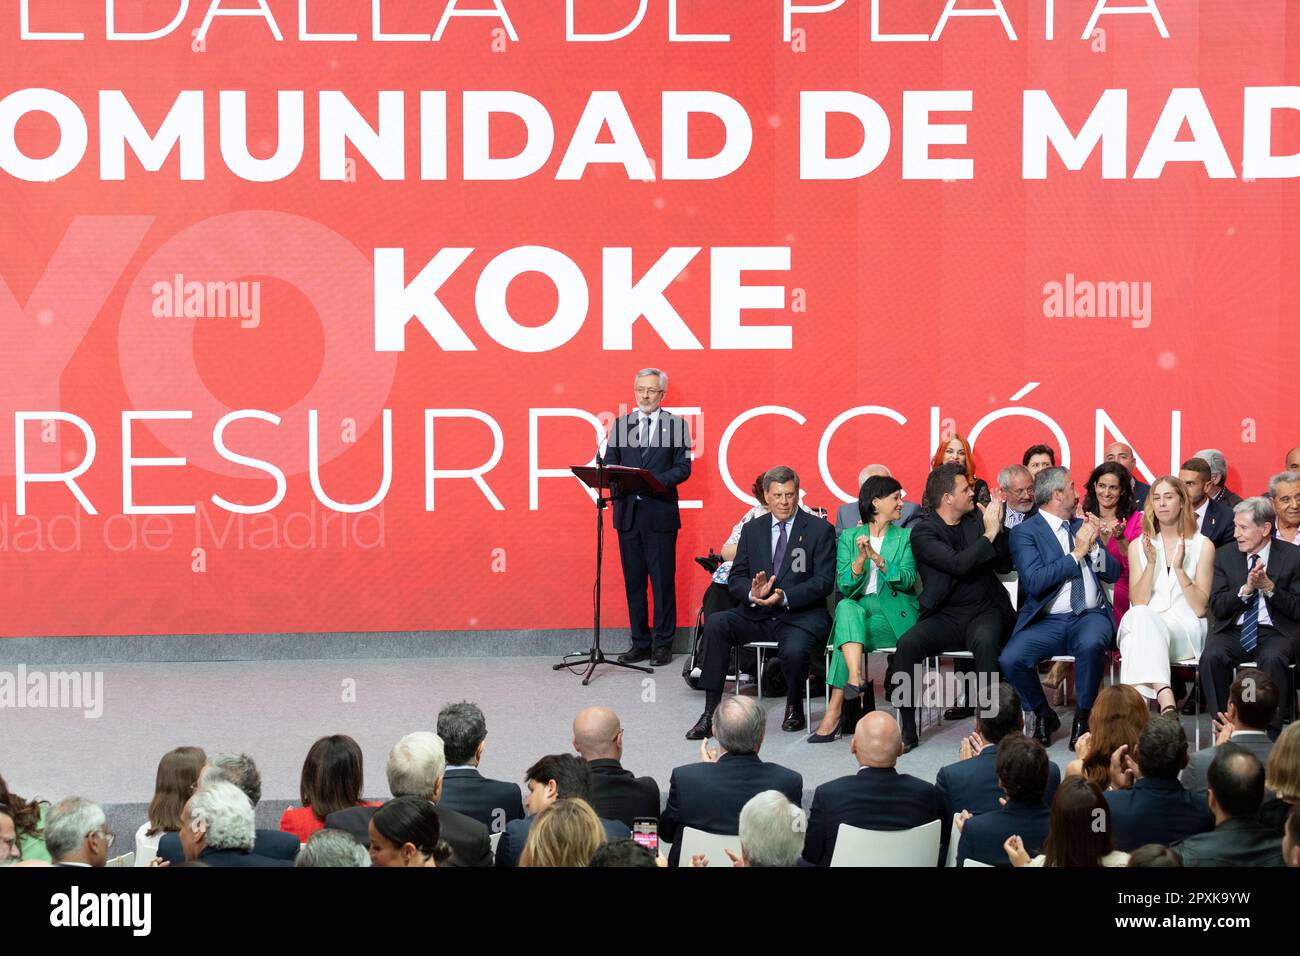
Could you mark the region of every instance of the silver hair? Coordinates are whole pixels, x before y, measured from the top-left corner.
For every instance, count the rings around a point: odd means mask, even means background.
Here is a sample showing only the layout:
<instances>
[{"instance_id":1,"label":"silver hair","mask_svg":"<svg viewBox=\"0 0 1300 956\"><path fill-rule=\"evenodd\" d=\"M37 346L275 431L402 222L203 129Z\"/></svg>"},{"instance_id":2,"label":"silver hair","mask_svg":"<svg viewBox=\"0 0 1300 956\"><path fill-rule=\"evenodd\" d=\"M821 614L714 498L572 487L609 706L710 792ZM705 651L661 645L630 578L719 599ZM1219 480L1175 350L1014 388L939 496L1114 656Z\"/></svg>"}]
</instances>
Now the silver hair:
<instances>
[{"instance_id":1,"label":"silver hair","mask_svg":"<svg viewBox=\"0 0 1300 956\"><path fill-rule=\"evenodd\" d=\"M668 383L668 374L659 368L646 368L638 371L634 378L634 382L640 378L652 375L658 376L660 383L660 388L666 390Z\"/></svg>"},{"instance_id":2,"label":"silver hair","mask_svg":"<svg viewBox=\"0 0 1300 956\"><path fill-rule=\"evenodd\" d=\"M211 757L209 761L213 769L219 769L227 780L244 792L254 807L260 802L262 786L260 773L251 757L242 753L220 753Z\"/></svg>"},{"instance_id":3,"label":"silver hair","mask_svg":"<svg viewBox=\"0 0 1300 956\"><path fill-rule=\"evenodd\" d=\"M1203 459L1209 466L1213 480L1221 481L1226 477L1227 469L1226 460L1221 450L1211 448L1198 451L1193 457Z\"/></svg>"},{"instance_id":4,"label":"silver hair","mask_svg":"<svg viewBox=\"0 0 1300 956\"><path fill-rule=\"evenodd\" d=\"M721 747L730 754L756 754L759 750L765 735L766 712L754 699L733 695L725 697L715 710L713 721L715 735Z\"/></svg>"},{"instance_id":5,"label":"silver hair","mask_svg":"<svg viewBox=\"0 0 1300 956\"><path fill-rule=\"evenodd\" d=\"M1255 496L1243 500L1233 508L1234 514L1247 514L1256 526L1262 526L1267 523L1276 526L1276 515L1274 507L1270 499L1262 496Z\"/></svg>"},{"instance_id":6,"label":"silver hair","mask_svg":"<svg viewBox=\"0 0 1300 956\"><path fill-rule=\"evenodd\" d=\"M792 469L786 466L776 466L765 472L762 481L763 492L767 492L773 484L782 484L793 481L797 492L799 485L799 479L797 473Z\"/></svg>"},{"instance_id":7,"label":"silver hair","mask_svg":"<svg viewBox=\"0 0 1300 956\"><path fill-rule=\"evenodd\" d=\"M366 849L344 830L324 829L313 834L296 857L295 867L304 868L363 868L371 866L371 860Z\"/></svg>"},{"instance_id":8,"label":"silver hair","mask_svg":"<svg viewBox=\"0 0 1300 956\"><path fill-rule=\"evenodd\" d=\"M240 788L226 780L219 780L202 785L189 800L189 819L191 827L199 823L207 823L205 842L206 848L251 851L255 842L254 810L250 801Z\"/></svg>"},{"instance_id":9,"label":"silver hair","mask_svg":"<svg viewBox=\"0 0 1300 956\"><path fill-rule=\"evenodd\" d=\"M1268 491L1269 497L1275 497L1278 485L1284 483L1300 483L1300 472L1294 471L1285 471L1272 476L1269 481Z\"/></svg>"},{"instance_id":10,"label":"silver hair","mask_svg":"<svg viewBox=\"0 0 1300 956\"><path fill-rule=\"evenodd\" d=\"M80 797L73 796L62 800L48 811L43 828L45 845L53 862L57 863L80 849L87 834L102 828L106 822L105 812L99 805Z\"/></svg>"},{"instance_id":11,"label":"silver hair","mask_svg":"<svg viewBox=\"0 0 1300 956\"><path fill-rule=\"evenodd\" d=\"M739 837L746 864L752 867L793 867L801 854L806 830L806 816L800 808L794 805L778 790L766 790L752 797L742 808L739 819Z\"/></svg>"},{"instance_id":12,"label":"silver hair","mask_svg":"<svg viewBox=\"0 0 1300 956\"><path fill-rule=\"evenodd\" d=\"M387 764L387 776L389 788L394 797L412 796L424 799L431 799L447 764L442 739L432 732L422 731L406 735L390 751Z\"/></svg>"},{"instance_id":13,"label":"silver hair","mask_svg":"<svg viewBox=\"0 0 1300 956\"><path fill-rule=\"evenodd\" d=\"M997 482L1000 488L1004 491L1009 491L1011 482L1014 477L1023 473L1023 474L1032 476L1027 467L1021 464L1016 463L1003 468L998 473L997 478Z\"/></svg>"},{"instance_id":14,"label":"silver hair","mask_svg":"<svg viewBox=\"0 0 1300 956\"><path fill-rule=\"evenodd\" d=\"M1058 466L1043 469L1035 476L1034 485L1034 500L1036 507L1041 508L1050 502L1054 493L1065 491L1070 481L1069 472L1066 468Z\"/></svg>"}]
</instances>

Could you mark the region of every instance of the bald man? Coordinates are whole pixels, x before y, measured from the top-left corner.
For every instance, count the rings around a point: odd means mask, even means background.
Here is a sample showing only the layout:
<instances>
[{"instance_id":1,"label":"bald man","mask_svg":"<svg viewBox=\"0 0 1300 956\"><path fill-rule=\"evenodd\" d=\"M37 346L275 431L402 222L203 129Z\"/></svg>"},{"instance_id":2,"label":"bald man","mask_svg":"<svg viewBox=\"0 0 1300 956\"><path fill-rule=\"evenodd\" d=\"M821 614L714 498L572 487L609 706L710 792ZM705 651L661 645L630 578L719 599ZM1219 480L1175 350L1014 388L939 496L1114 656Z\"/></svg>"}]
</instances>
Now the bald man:
<instances>
[{"instance_id":1,"label":"bald man","mask_svg":"<svg viewBox=\"0 0 1300 956\"><path fill-rule=\"evenodd\" d=\"M1150 486L1140 480L1135 472L1136 467L1132 448L1124 443L1117 442L1107 446L1105 454L1105 462L1109 463L1114 462L1123 465L1130 473L1132 483L1133 501L1135 510L1142 508L1149 492Z\"/></svg>"},{"instance_id":2,"label":"bald man","mask_svg":"<svg viewBox=\"0 0 1300 956\"><path fill-rule=\"evenodd\" d=\"M592 776L590 802L599 818L620 821L630 828L637 817L657 819L660 814L660 789L652 777L636 777L622 767L623 731L619 718L613 710L603 707L589 707L579 713L573 722L573 748L589 765Z\"/></svg>"},{"instance_id":3,"label":"bald man","mask_svg":"<svg viewBox=\"0 0 1300 956\"><path fill-rule=\"evenodd\" d=\"M1300 471L1300 446L1296 446L1288 451L1286 458L1286 471Z\"/></svg>"},{"instance_id":4,"label":"bald man","mask_svg":"<svg viewBox=\"0 0 1300 956\"><path fill-rule=\"evenodd\" d=\"M835 530L836 540L844 530L859 526L862 522L859 502L855 500L841 505L836 513ZM904 502L898 522L899 527L908 528L920 517L920 506L912 502ZM873 476L892 477L890 470L882 464L871 464L861 470L858 477L859 493L868 478Z\"/></svg>"},{"instance_id":5,"label":"bald man","mask_svg":"<svg viewBox=\"0 0 1300 956\"><path fill-rule=\"evenodd\" d=\"M942 801L937 787L915 777L897 772L895 764L903 752L901 729L893 717L882 711L872 711L858 722L850 749L859 764L858 772L820 785L814 793L802 859L808 865L829 866L834 853L840 823L871 830L905 830L942 819Z\"/></svg>"}]
</instances>

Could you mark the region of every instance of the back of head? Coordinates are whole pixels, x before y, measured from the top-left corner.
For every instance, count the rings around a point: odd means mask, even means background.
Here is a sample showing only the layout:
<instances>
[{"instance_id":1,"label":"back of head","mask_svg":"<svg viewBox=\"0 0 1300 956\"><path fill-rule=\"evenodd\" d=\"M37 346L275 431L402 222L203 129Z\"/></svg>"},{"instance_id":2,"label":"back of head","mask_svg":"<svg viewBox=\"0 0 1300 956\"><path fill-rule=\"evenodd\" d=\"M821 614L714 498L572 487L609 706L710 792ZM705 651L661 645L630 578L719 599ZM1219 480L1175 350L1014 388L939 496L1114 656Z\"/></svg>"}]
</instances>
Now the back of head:
<instances>
[{"instance_id":1,"label":"back of head","mask_svg":"<svg viewBox=\"0 0 1300 956\"><path fill-rule=\"evenodd\" d=\"M224 780L205 783L189 800L189 825L195 829L203 828L205 832L205 849L252 852L255 840L254 810L246 795L236 785Z\"/></svg>"},{"instance_id":2,"label":"back of head","mask_svg":"<svg viewBox=\"0 0 1300 956\"><path fill-rule=\"evenodd\" d=\"M995 710L992 714L980 713L976 718L977 730L987 743L996 745L1009 734L1023 731L1023 715L1020 697L1010 681L1002 679L997 681L998 693Z\"/></svg>"},{"instance_id":3,"label":"back of head","mask_svg":"<svg viewBox=\"0 0 1300 956\"><path fill-rule=\"evenodd\" d=\"M927 477L923 499L926 510L935 511L941 506L944 496L953 493L958 479L967 480L966 469L957 463L947 463L934 468Z\"/></svg>"},{"instance_id":4,"label":"back of head","mask_svg":"<svg viewBox=\"0 0 1300 956\"><path fill-rule=\"evenodd\" d=\"M1136 761L1144 778L1175 780L1188 762L1188 744L1186 735L1179 721L1168 717L1157 717L1148 721L1140 733L1136 754Z\"/></svg>"},{"instance_id":5,"label":"back of head","mask_svg":"<svg viewBox=\"0 0 1300 956\"><path fill-rule=\"evenodd\" d=\"M1294 721L1285 727L1270 751L1266 772L1266 789L1286 802L1300 803L1300 721Z\"/></svg>"},{"instance_id":6,"label":"back of head","mask_svg":"<svg viewBox=\"0 0 1300 956\"><path fill-rule=\"evenodd\" d=\"M1099 692L1089 716L1090 745L1083 766L1083 776L1103 787L1109 786L1109 765L1113 753L1121 747L1127 745L1131 754L1135 752L1141 730L1151 717L1146 699L1131 685L1117 684L1105 687Z\"/></svg>"},{"instance_id":7,"label":"back of head","mask_svg":"<svg viewBox=\"0 0 1300 956\"><path fill-rule=\"evenodd\" d=\"M739 815L739 835L743 856L749 867L794 867L803 849L807 818L803 811L791 803L780 791L768 790L759 793L746 802Z\"/></svg>"},{"instance_id":8,"label":"back of head","mask_svg":"<svg viewBox=\"0 0 1300 956\"><path fill-rule=\"evenodd\" d=\"M1214 803L1227 818L1255 819L1263 801L1265 789L1263 766L1254 754L1239 745L1229 742L1216 747L1216 754L1207 771L1207 786Z\"/></svg>"},{"instance_id":9,"label":"back of head","mask_svg":"<svg viewBox=\"0 0 1300 956\"><path fill-rule=\"evenodd\" d=\"M901 731L897 722L890 714L877 710L868 713L859 720L854 732L853 749L860 765L877 768L891 768L895 766L901 750Z\"/></svg>"},{"instance_id":10,"label":"back of head","mask_svg":"<svg viewBox=\"0 0 1300 956\"><path fill-rule=\"evenodd\" d=\"M1109 818L1109 807L1102 791L1096 784L1082 777L1069 776L1058 787L1053 801L1048 836L1044 844L1045 865L1053 867L1099 867L1102 857L1114 851L1114 840Z\"/></svg>"},{"instance_id":11,"label":"back of head","mask_svg":"<svg viewBox=\"0 0 1300 956\"><path fill-rule=\"evenodd\" d=\"M1256 668L1249 668L1239 672L1231 687L1229 696L1230 704L1235 706L1237 716L1244 728L1260 731L1266 730L1276 715L1279 707L1279 694L1277 685L1265 672Z\"/></svg>"},{"instance_id":12,"label":"back of head","mask_svg":"<svg viewBox=\"0 0 1300 956\"><path fill-rule=\"evenodd\" d=\"M44 829L45 844L53 862L57 863L78 854L88 833L100 829L106 822L106 816L100 805L76 796L66 798L53 806L47 813Z\"/></svg>"},{"instance_id":13,"label":"back of head","mask_svg":"<svg viewBox=\"0 0 1300 956\"><path fill-rule=\"evenodd\" d=\"M296 858L295 866L301 868L363 868L371 866L370 856L366 849L344 830L323 829L313 833Z\"/></svg>"},{"instance_id":14,"label":"back of head","mask_svg":"<svg viewBox=\"0 0 1300 956\"><path fill-rule=\"evenodd\" d=\"M323 820L330 813L355 806L360 802L363 784L363 756L360 748L354 739L346 735L333 735L318 739L310 750L304 764L300 785L300 794L304 806L310 806L318 819Z\"/></svg>"},{"instance_id":15,"label":"back of head","mask_svg":"<svg viewBox=\"0 0 1300 956\"><path fill-rule=\"evenodd\" d=\"M1166 868L1183 866L1181 855L1176 851L1166 846L1158 844L1146 844L1131 852L1128 861L1128 867L1143 867Z\"/></svg>"},{"instance_id":16,"label":"back of head","mask_svg":"<svg viewBox=\"0 0 1300 956\"><path fill-rule=\"evenodd\" d=\"M426 731L420 731L405 735L390 751L386 768L389 789L394 797L411 796L429 800L433 798L446 766L443 743L436 734Z\"/></svg>"},{"instance_id":17,"label":"back of head","mask_svg":"<svg viewBox=\"0 0 1300 956\"><path fill-rule=\"evenodd\" d=\"M441 840L441 828L439 816L433 804L426 799L412 796L403 796L394 798L377 809L371 819L374 829L395 848L399 849L410 843L423 856L433 858L438 865L449 859L451 852L447 844Z\"/></svg>"},{"instance_id":18,"label":"back of head","mask_svg":"<svg viewBox=\"0 0 1300 956\"><path fill-rule=\"evenodd\" d=\"M554 754L544 756L526 771L526 778L542 785L552 780L556 782L556 800L579 798L585 801L590 798L591 782L591 771L586 761L574 754Z\"/></svg>"},{"instance_id":19,"label":"back of head","mask_svg":"<svg viewBox=\"0 0 1300 956\"><path fill-rule=\"evenodd\" d=\"M588 707L579 712L574 721L573 728L575 750L586 760L616 759L619 752L617 741L621 728L619 718L613 710L605 707Z\"/></svg>"},{"instance_id":20,"label":"back of head","mask_svg":"<svg viewBox=\"0 0 1300 956\"><path fill-rule=\"evenodd\" d=\"M472 702L465 701L447 705L439 712L437 720L437 734L443 742L447 766L465 766L474 763L479 746L487 734L484 715L480 708Z\"/></svg>"},{"instance_id":21,"label":"back of head","mask_svg":"<svg viewBox=\"0 0 1300 956\"><path fill-rule=\"evenodd\" d=\"M655 868L657 864L654 856L649 849L630 839L620 839L602 844L596 851L589 865L593 868Z\"/></svg>"},{"instance_id":22,"label":"back of head","mask_svg":"<svg viewBox=\"0 0 1300 956\"><path fill-rule=\"evenodd\" d=\"M1049 759L1046 751L1038 741L1023 735L1011 735L1003 739L997 749L997 775L1009 801L1032 804L1042 804L1048 781Z\"/></svg>"},{"instance_id":23,"label":"back of head","mask_svg":"<svg viewBox=\"0 0 1300 956\"><path fill-rule=\"evenodd\" d=\"M605 838L605 832L594 810L586 800L579 798L559 799L536 815L530 828L519 861L519 867L587 867Z\"/></svg>"},{"instance_id":24,"label":"back of head","mask_svg":"<svg viewBox=\"0 0 1300 956\"><path fill-rule=\"evenodd\" d=\"M243 753L219 753L210 758L211 766L220 770L228 781L234 784L245 793L252 805L256 807L261 800L262 784L259 770L251 757Z\"/></svg>"},{"instance_id":25,"label":"back of head","mask_svg":"<svg viewBox=\"0 0 1300 956\"><path fill-rule=\"evenodd\" d=\"M197 747L178 747L163 755L159 763L156 774L154 794L149 805L147 815L149 825L146 833L151 836L163 832L179 831L181 810L194 789L207 758L203 750Z\"/></svg>"},{"instance_id":26,"label":"back of head","mask_svg":"<svg viewBox=\"0 0 1300 956\"><path fill-rule=\"evenodd\" d=\"M714 734L723 750L730 754L742 755L759 753L764 738L766 719L766 713L754 699L737 695L724 697L715 710L713 717Z\"/></svg>"}]
</instances>

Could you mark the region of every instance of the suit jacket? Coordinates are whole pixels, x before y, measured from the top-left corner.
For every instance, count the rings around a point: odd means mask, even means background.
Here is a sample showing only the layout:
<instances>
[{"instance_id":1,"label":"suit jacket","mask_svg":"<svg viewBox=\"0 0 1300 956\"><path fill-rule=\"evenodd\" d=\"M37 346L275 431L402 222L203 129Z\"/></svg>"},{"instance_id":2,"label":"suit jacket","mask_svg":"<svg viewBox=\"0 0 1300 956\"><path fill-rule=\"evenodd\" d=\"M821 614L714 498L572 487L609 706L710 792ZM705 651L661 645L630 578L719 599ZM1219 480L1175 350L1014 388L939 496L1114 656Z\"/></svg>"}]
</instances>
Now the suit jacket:
<instances>
[{"instance_id":1,"label":"suit jacket","mask_svg":"<svg viewBox=\"0 0 1300 956\"><path fill-rule=\"evenodd\" d=\"M502 833L497 846L495 861L497 867L517 867L535 816L529 816L524 819L511 821ZM612 841L631 838L630 828L619 822L601 818L600 822L605 831L607 841Z\"/></svg>"},{"instance_id":2,"label":"suit jacket","mask_svg":"<svg viewBox=\"0 0 1300 956\"><path fill-rule=\"evenodd\" d=\"M1000 533L992 544L984 537L982 520L974 512L963 517L959 525L965 546L959 551L952 548L945 534L946 523L935 513L927 513L911 531L910 542L923 586L919 598L922 619L942 609L950 596L957 578L985 577L991 598L1002 610L1005 620L1009 622L1014 615L1009 596L996 574L1012 571L1006 533Z\"/></svg>"},{"instance_id":3,"label":"suit jacket","mask_svg":"<svg viewBox=\"0 0 1300 956\"><path fill-rule=\"evenodd\" d=\"M691 469L689 428L684 420L660 408L656 429L647 447L640 447L637 428L639 411L618 418L611 429L603 459L606 464L619 465L648 469L666 487L666 491L642 496L618 496L613 501L613 525L619 531L630 531L639 517L644 529L656 531L672 531L680 528L677 485L690 478Z\"/></svg>"},{"instance_id":4,"label":"suit jacket","mask_svg":"<svg viewBox=\"0 0 1300 956\"><path fill-rule=\"evenodd\" d=\"M1110 823L1117 851L1131 851L1150 842L1167 846L1181 839L1213 829L1214 821L1204 798L1191 793L1177 781L1143 777L1136 781L1131 789L1108 791L1105 795L1110 811Z\"/></svg>"},{"instance_id":5,"label":"suit jacket","mask_svg":"<svg viewBox=\"0 0 1300 956\"><path fill-rule=\"evenodd\" d=\"M1180 853L1185 867L1225 866L1282 867L1284 863L1281 850L1282 836L1252 820L1230 819L1212 830L1189 837L1173 845L1173 849Z\"/></svg>"},{"instance_id":6,"label":"suit jacket","mask_svg":"<svg viewBox=\"0 0 1300 956\"><path fill-rule=\"evenodd\" d=\"M1216 753L1215 747L1207 747L1192 754L1187 765L1180 774L1180 781L1187 790L1204 800L1208 791L1207 780L1208 769ZM1257 733L1236 731L1232 734L1231 742L1240 745L1255 755L1266 771L1272 744L1265 732Z\"/></svg>"},{"instance_id":7,"label":"suit jacket","mask_svg":"<svg viewBox=\"0 0 1300 956\"><path fill-rule=\"evenodd\" d=\"M678 767L672 772L667 802L659 821L659 838L672 844L669 864L675 866L680 855L679 830L687 826L710 833L728 835L738 833L740 811L750 798L765 790L778 790L796 805L802 805L803 781L801 774L776 764L764 762L757 754L740 754L724 753L716 763L701 762Z\"/></svg>"},{"instance_id":8,"label":"suit jacket","mask_svg":"<svg viewBox=\"0 0 1300 956\"><path fill-rule=\"evenodd\" d=\"M835 583L835 541L832 527L821 518L797 508L787 531L788 542L781 568L776 573L776 586L785 592L787 604L768 607L750 606L749 595L753 578L760 570L773 576L772 516L765 515L747 522L743 526L728 581L728 588L741 613L753 620L777 617L825 642L831 625L825 602Z\"/></svg>"},{"instance_id":9,"label":"suit jacket","mask_svg":"<svg viewBox=\"0 0 1300 956\"><path fill-rule=\"evenodd\" d=\"M617 759L597 759L589 762L592 778L590 802L598 817L618 821L631 828L635 818L640 817L658 819L660 812L660 788L652 777L637 777L623 768Z\"/></svg>"},{"instance_id":10,"label":"suit jacket","mask_svg":"<svg viewBox=\"0 0 1300 956\"><path fill-rule=\"evenodd\" d=\"M963 826L958 847L957 865L962 866L967 858L992 866L1010 867L1010 862L1004 850L1004 842L1012 835L1019 835L1031 858L1040 854L1049 830L1050 811L1046 803L1032 804L1010 800L1006 805L967 820Z\"/></svg>"},{"instance_id":11,"label":"suit jacket","mask_svg":"<svg viewBox=\"0 0 1300 956\"><path fill-rule=\"evenodd\" d=\"M287 861L291 863L295 860L300 848L299 839L293 834L275 830L256 829L252 854L260 858L267 858ZM159 842L157 856L172 865L178 865L184 862L184 855L178 832L168 832L161 835ZM216 865L237 865L235 864L212 864Z\"/></svg>"},{"instance_id":12,"label":"suit jacket","mask_svg":"<svg viewBox=\"0 0 1300 956\"><path fill-rule=\"evenodd\" d=\"M1227 507L1230 511L1243 500L1241 496L1223 486L1220 490L1219 494L1212 500Z\"/></svg>"},{"instance_id":13,"label":"suit jacket","mask_svg":"<svg viewBox=\"0 0 1300 956\"><path fill-rule=\"evenodd\" d=\"M807 863L818 866L829 866L833 855L840 824L872 830L905 830L942 819L941 799L935 786L910 775L898 773L895 768L861 767L857 773L827 782L816 789L813 796L802 857Z\"/></svg>"},{"instance_id":14,"label":"suit jacket","mask_svg":"<svg viewBox=\"0 0 1300 956\"><path fill-rule=\"evenodd\" d=\"M450 867L487 867L492 865L492 851L487 826L450 808L436 805L440 826L440 838L452 849L452 856L446 865ZM342 830L348 833L364 847L370 848L369 823L378 807L360 806L337 811L326 816L325 828Z\"/></svg>"},{"instance_id":15,"label":"suit jacket","mask_svg":"<svg viewBox=\"0 0 1300 956\"><path fill-rule=\"evenodd\" d=\"M199 861L209 866L225 868L230 867L293 868L294 863L288 860L268 857L260 855L255 852L246 852L230 849L204 849L199 857Z\"/></svg>"},{"instance_id":16,"label":"suit jacket","mask_svg":"<svg viewBox=\"0 0 1300 956\"><path fill-rule=\"evenodd\" d=\"M485 778L476 768L459 768L446 771L443 780L443 788L439 801L439 809L451 809L483 824L492 832L499 830L509 821L524 818L520 787L516 784Z\"/></svg>"},{"instance_id":17,"label":"suit jacket","mask_svg":"<svg viewBox=\"0 0 1300 956\"><path fill-rule=\"evenodd\" d=\"M1270 546L1267 568L1268 577L1275 583L1274 596L1266 601L1274 628L1293 641L1300 639L1300 548L1274 540ZM1247 556L1234 545L1216 550L1214 558L1214 576L1210 604L1215 632L1235 635L1238 631L1236 620L1246 609L1246 604L1237 595L1247 578Z\"/></svg>"},{"instance_id":18,"label":"suit jacket","mask_svg":"<svg viewBox=\"0 0 1300 956\"><path fill-rule=\"evenodd\" d=\"M858 526L861 520L858 502L852 501L841 505L836 511L835 532L837 540L845 530ZM922 516L922 511L918 504L911 502L903 502L900 517L896 523L898 527L907 529L913 526Z\"/></svg>"},{"instance_id":19,"label":"suit jacket","mask_svg":"<svg viewBox=\"0 0 1300 956\"><path fill-rule=\"evenodd\" d=\"M1234 530L1234 514L1231 506L1219 501L1210 500L1199 529L1201 533L1211 540L1217 550L1227 545L1235 547Z\"/></svg>"},{"instance_id":20,"label":"suit jacket","mask_svg":"<svg viewBox=\"0 0 1300 956\"><path fill-rule=\"evenodd\" d=\"M897 639L919 620L919 605L915 590L917 586L916 564L910 544L910 531L891 524L886 531L879 551L887 567L884 574L877 574L877 593L884 616ZM857 557L857 539L870 533L869 527L852 527L840 535L837 547L837 587L845 599L857 599L864 595L873 565L868 562L861 577L854 578L852 566Z\"/></svg>"},{"instance_id":21,"label":"suit jacket","mask_svg":"<svg viewBox=\"0 0 1300 956\"><path fill-rule=\"evenodd\" d=\"M1082 584L1084 571L1080 564L1062 550L1060 543L1041 511L1019 525L1011 534L1011 553L1019 578L1021 593L1020 609L1012 636L1047 614L1062 586L1068 581ZM1120 578L1121 564L1103 547L1098 547L1097 552L1100 556L1101 570L1096 572L1101 605L1114 631L1113 612L1102 582L1114 583ZM1079 518L1068 523L1072 533L1076 533L1082 522Z\"/></svg>"},{"instance_id":22,"label":"suit jacket","mask_svg":"<svg viewBox=\"0 0 1300 956\"><path fill-rule=\"evenodd\" d=\"M1133 501L1134 511L1141 510L1150 491L1150 485L1133 477L1132 482Z\"/></svg>"},{"instance_id":23,"label":"suit jacket","mask_svg":"<svg viewBox=\"0 0 1300 956\"><path fill-rule=\"evenodd\" d=\"M999 801L1004 795L996 773L997 748L995 744L986 747L976 756L947 765L939 770L935 783L942 800L945 825L950 827L953 814L966 810L976 815L996 811L1000 806ZM1043 803L1050 806L1060 782L1061 773L1058 765L1049 761L1049 775Z\"/></svg>"}]
</instances>

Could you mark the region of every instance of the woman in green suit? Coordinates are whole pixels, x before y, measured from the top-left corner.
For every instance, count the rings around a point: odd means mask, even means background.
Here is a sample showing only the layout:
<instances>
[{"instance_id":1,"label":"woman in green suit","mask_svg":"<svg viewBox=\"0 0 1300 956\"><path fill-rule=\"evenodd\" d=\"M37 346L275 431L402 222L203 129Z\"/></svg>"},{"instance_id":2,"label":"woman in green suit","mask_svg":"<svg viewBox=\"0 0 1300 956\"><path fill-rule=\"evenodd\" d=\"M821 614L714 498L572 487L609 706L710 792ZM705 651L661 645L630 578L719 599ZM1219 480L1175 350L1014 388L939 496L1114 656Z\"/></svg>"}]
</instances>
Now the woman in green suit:
<instances>
[{"instance_id":1,"label":"woman in green suit","mask_svg":"<svg viewBox=\"0 0 1300 956\"><path fill-rule=\"evenodd\" d=\"M838 539L837 582L842 598L836 607L832 639L834 651L826 680L832 689L828 708L817 732L807 738L810 743L828 742L838 738L843 701L857 699L866 681L866 655L870 650L896 646L898 639L918 620L919 604L913 589L918 575L910 544L910 531L894 525L902 510L901 484L893 477L872 476L863 483L858 499L862 525L845 530Z\"/></svg>"}]
</instances>

